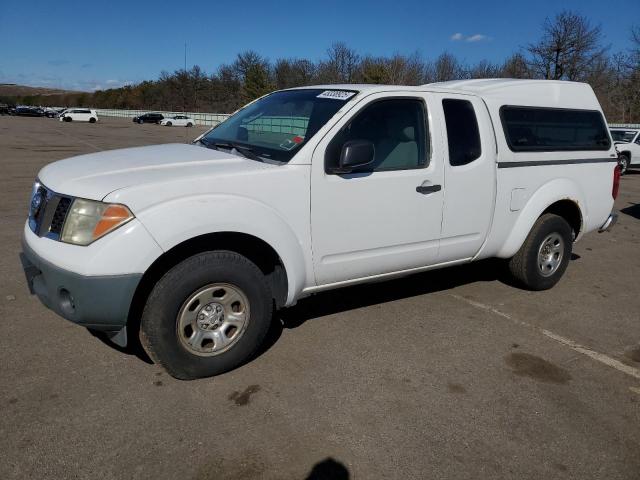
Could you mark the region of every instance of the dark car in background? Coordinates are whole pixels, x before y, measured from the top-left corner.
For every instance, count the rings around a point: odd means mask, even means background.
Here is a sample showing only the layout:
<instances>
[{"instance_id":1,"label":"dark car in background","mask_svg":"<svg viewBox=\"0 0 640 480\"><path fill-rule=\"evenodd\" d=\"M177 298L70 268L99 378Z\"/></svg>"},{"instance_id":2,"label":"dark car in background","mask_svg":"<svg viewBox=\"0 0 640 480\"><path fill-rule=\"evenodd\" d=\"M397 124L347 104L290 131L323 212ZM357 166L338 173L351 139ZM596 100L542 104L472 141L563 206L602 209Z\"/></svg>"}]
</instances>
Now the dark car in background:
<instances>
[{"instance_id":1,"label":"dark car in background","mask_svg":"<svg viewBox=\"0 0 640 480\"><path fill-rule=\"evenodd\" d=\"M14 115L18 116L39 117L43 117L44 113L43 109L36 107L32 107L20 106L15 109Z\"/></svg>"},{"instance_id":2,"label":"dark car in background","mask_svg":"<svg viewBox=\"0 0 640 480\"><path fill-rule=\"evenodd\" d=\"M152 123L159 124L164 118L163 114L157 113L147 113L133 118L133 122L141 124L146 123Z\"/></svg>"},{"instance_id":3,"label":"dark car in background","mask_svg":"<svg viewBox=\"0 0 640 480\"><path fill-rule=\"evenodd\" d=\"M47 108L44 113L47 118L57 118L59 117L61 113L65 111L65 108Z\"/></svg>"}]
</instances>

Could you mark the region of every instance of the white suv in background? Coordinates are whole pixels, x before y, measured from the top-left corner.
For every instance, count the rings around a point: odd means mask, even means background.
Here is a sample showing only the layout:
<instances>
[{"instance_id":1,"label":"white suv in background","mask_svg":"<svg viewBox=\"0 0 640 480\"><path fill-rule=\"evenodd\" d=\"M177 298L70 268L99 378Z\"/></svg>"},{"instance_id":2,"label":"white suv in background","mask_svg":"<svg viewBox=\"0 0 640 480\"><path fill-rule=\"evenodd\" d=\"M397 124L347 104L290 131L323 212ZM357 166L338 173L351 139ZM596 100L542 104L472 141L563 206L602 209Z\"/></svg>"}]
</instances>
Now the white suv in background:
<instances>
[{"instance_id":1,"label":"white suv in background","mask_svg":"<svg viewBox=\"0 0 640 480\"><path fill-rule=\"evenodd\" d=\"M640 167L640 129L636 128L611 128L610 131L619 155L621 169L621 173L624 174L629 167L636 166Z\"/></svg>"},{"instance_id":2,"label":"white suv in background","mask_svg":"<svg viewBox=\"0 0 640 480\"><path fill-rule=\"evenodd\" d=\"M179 126L192 127L195 125L195 121L191 118L185 115L176 115L172 117L165 117L160 123L161 125L166 126Z\"/></svg>"},{"instance_id":3,"label":"white suv in background","mask_svg":"<svg viewBox=\"0 0 640 480\"><path fill-rule=\"evenodd\" d=\"M98 121L98 116L95 110L90 109L76 108L68 109L61 114L58 120L67 122L76 121L94 123Z\"/></svg>"}]
</instances>

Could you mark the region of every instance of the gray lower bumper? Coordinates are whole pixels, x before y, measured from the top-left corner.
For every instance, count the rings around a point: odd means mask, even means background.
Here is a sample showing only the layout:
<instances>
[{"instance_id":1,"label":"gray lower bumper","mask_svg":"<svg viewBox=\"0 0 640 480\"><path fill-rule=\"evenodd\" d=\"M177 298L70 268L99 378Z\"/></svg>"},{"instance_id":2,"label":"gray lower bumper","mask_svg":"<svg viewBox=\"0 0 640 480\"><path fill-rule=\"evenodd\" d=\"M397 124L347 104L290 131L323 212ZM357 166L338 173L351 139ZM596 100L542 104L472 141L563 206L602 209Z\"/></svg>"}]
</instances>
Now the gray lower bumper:
<instances>
[{"instance_id":1,"label":"gray lower bumper","mask_svg":"<svg viewBox=\"0 0 640 480\"><path fill-rule=\"evenodd\" d=\"M618 218L618 213L616 212L611 212L611 213L603 225L598 230L600 233L611 230L616 223Z\"/></svg>"},{"instance_id":2,"label":"gray lower bumper","mask_svg":"<svg viewBox=\"0 0 640 480\"><path fill-rule=\"evenodd\" d=\"M44 260L23 243L23 251L20 256L30 292L36 295L43 304L65 319L89 328L108 332L114 342L121 345L126 345L126 331L125 327L132 299L142 274L135 274L104 276L84 276L60 268Z\"/></svg>"}]
</instances>

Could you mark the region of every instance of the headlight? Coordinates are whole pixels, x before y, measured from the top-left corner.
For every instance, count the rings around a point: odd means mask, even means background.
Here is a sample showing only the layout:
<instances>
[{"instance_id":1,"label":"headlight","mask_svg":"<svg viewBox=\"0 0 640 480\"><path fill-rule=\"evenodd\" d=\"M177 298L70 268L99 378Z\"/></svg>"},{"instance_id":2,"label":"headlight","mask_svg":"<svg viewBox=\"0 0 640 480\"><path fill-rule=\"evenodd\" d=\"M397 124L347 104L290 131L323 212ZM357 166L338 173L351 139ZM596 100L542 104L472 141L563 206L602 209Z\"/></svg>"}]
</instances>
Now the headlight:
<instances>
[{"instance_id":1,"label":"headlight","mask_svg":"<svg viewBox=\"0 0 640 480\"><path fill-rule=\"evenodd\" d=\"M126 206L118 204L109 204L101 202L76 198L73 203L67 215L61 237L61 241L78 245L87 245L110 232L114 230L131 220L134 216Z\"/></svg>"}]
</instances>

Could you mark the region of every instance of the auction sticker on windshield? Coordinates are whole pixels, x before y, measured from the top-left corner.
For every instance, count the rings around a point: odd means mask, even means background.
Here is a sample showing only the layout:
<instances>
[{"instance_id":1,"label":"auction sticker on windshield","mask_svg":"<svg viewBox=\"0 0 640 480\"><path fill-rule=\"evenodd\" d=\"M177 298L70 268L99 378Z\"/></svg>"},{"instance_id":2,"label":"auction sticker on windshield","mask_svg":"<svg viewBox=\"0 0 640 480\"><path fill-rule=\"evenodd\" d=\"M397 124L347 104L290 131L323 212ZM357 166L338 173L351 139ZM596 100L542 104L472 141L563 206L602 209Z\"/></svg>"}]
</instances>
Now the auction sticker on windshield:
<instances>
[{"instance_id":1,"label":"auction sticker on windshield","mask_svg":"<svg viewBox=\"0 0 640 480\"><path fill-rule=\"evenodd\" d=\"M327 90L318 95L317 94L317 98L323 98L341 100L346 100L350 98L356 94L356 92L349 91L333 90Z\"/></svg>"}]
</instances>

